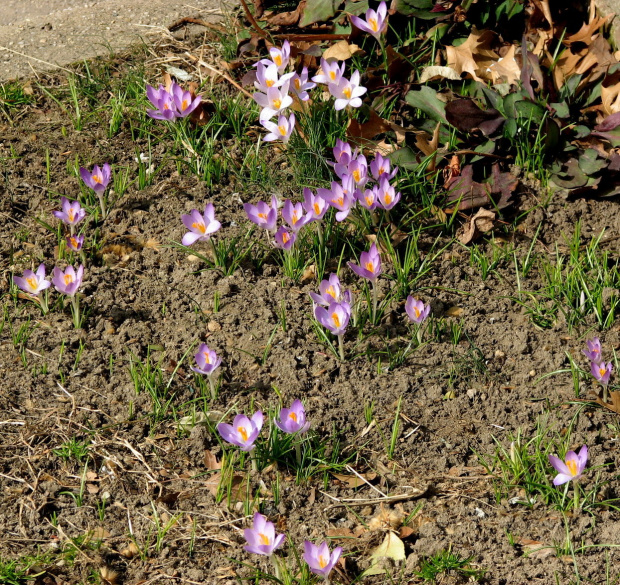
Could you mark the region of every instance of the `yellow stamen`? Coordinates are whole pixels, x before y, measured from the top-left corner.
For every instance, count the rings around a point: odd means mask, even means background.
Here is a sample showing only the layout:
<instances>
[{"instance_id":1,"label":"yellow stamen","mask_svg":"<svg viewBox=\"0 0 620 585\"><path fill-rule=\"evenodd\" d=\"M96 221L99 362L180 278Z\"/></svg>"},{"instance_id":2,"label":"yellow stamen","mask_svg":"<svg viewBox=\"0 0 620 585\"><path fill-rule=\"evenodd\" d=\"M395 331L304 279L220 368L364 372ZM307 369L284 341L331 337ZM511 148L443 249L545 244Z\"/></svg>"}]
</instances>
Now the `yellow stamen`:
<instances>
[{"instance_id":1,"label":"yellow stamen","mask_svg":"<svg viewBox=\"0 0 620 585\"><path fill-rule=\"evenodd\" d=\"M371 206L374 201L374 197L372 196L366 196L365 198L368 206Z\"/></svg>"},{"instance_id":2,"label":"yellow stamen","mask_svg":"<svg viewBox=\"0 0 620 585\"><path fill-rule=\"evenodd\" d=\"M368 18L368 23L373 31L373 32L377 32L378 30L378 24L376 19L370 18L369 20Z\"/></svg>"},{"instance_id":3,"label":"yellow stamen","mask_svg":"<svg viewBox=\"0 0 620 585\"><path fill-rule=\"evenodd\" d=\"M239 426L238 428L237 426L237 430L241 436L243 441L246 442L247 442L248 438L248 434L246 429L243 427Z\"/></svg>"},{"instance_id":4,"label":"yellow stamen","mask_svg":"<svg viewBox=\"0 0 620 585\"><path fill-rule=\"evenodd\" d=\"M164 108L162 109L166 110L169 110L170 108L168 103L164 103Z\"/></svg>"},{"instance_id":5,"label":"yellow stamen","mask_svg":"<svg viewBox=\"0 0 620 585\"><path fill-rule=\"evenodd\" d=\"M320 556L319 559L319 564L321 569L325 568L327 566L327 562L323 556Z\"/></svg>"},{"instance_id":6,"label":"yellow stamen","mask_svg":"<svg viewBox=\"0 0 620 585\"><path fill-rule=\"evenodd\" d=\"M188 107L189 103L189 101L187 100L183 100L182 102L181 109L184 110Z\"/></svg>"},{"instance_id":7,"label":"yellow stamen","mask_svg":"<svg viewBox=\"0 0 620 585\"><path fill-rule=\"evenodd\" d=\"M341 206L345 205L344 204L344 199L345 198L341 197L333 200L331 200Z\"/></svg>"},{"instance_id":8,"label":"yellow stamen","mask_svg":"<svg viewBox=\"0 0 620 585\"><path fill-rule=\"evenodd\" d=\"M318 215L322 212L321 211L319 204L315 202L313 205L314 210L316 215Z\"/></svg>"},{"instance_id":9,"label":"yellow stamen","mask_svg":"<svg viewBox=\"0 0 620 585\"><path fill-rule=\"evenodd\" d=\"M258 213L258 217L266 221L267 219L267 214L263 213Z\"/></svg>"},{"instance_id":10,"label":"yellow stamen","mask_svg":"<svg viewBox=\"0 0 620 585\"><path fill-rule=\"evenodd\" d=\"M37 279L34 277L29 277L31 278L26 278L26 281L32 290L36 290L37 286Z\"/></svg>"},{"instance_id":11,"label":"yellow stamen","mask_svg":"<svg viewBox=\"0 0 620 585\"><path fill-rule=\"evenodd\" d=\"M78 243L75 237L70 237L70 241L71 245L73 248L77 248L78 247Z\"/></svg>"},{"instance_id":12,"label":"yellow stamen","mask_svg":"<svg viewBox=\"0 0 620 585\"><path fill-rule=\"evenodd\" d=\"M279 68L282 64L282 56L278 54L276 54L276 55L273 59L274 62Z\"/></svg>"},{"instance_id":13,"label":"yellow stamen","mask_svg":"<svg viewBox=\"0 0 620 585\"><path fill-rule=\"evenodd\" d=\"M274 109L279 110L281 106L282 101L279 99L275 99L273 102Z\"/></svg>"},{"instance_id":14,"label":"yellow stamen","mask_svg":"<svg viewBox=\"0 0 620 585\"><path fill-rule=\"evenodd\" d=\"M70 208L69 207L69 211L67 213L68 217L70 222L73 222L75 217L74 209Z\"/></svg>"},{"instance_id":15,"label":"yellow stamen","mask_svg":"<svg viewBox=\"0 0 620 585\"><path fill-rule=\"evenodd\" d=\"M195 222L192 224L192 228L199 230L202 234L205 234L206 232L206 227L203 222L199 223Z\"/></svg>"},{"instance_id":16,"label":"yellow stamen","mask_svg":"<svg viewBox=\"0 0 620 585\"><path fill-rule=\"evenodd\" d=\"M416 318L419 318L421 314L421 311L416 307L414 307L414 311L416 315Z\"/></svg>"},{"instance_id":17,"label":"yellow stamen","mask_svg":"<svg viewBox=\"0 0 620 585\"><path fill-rule=\"evenodd\" d=\"M290 237L288 233L284 232L282 235L282 240L284 245L285 244L289 241Z\"/></svg>"},{"instance_id":18,"label":"yellow stamen","mask_svg":"<svg viewBox=\"0 0 620 585\"><path fill-rule=\"evenodd\" d=\"M102 179L100 175L94 174L93 176L92 174L92 179L95 183L102 184Z\"/></svg>"},{"instance_id":19,"label":"yellow stamen","mask_svg":"<svg viewBox=\"0 0 620 585\"><path fill-rule=\"evenodd\" d=\"M329 72L329 76L332 81L334 81L336 77L336 71L334 70Z\"/></svg>"},{"instance_id":20,"label":"yellow stamen","mask_svg":"<svg viewBox=\"0 0 620 585\"><path fill-rule=\"evenodd\" d=\"M567 460L566 463L567 468L568 466L569 471L572 476L576 476L577 474L577 462L573 460Z\"/></svg>"},{"instance_id":21,"label":"yellow stamen","mask_svg":"<svg viewBox=\"0 0 620 585\"><path fill-rule=\"evenodd\" d=\"M384 167L380 167L378 171L378 174L381 175L386 171L382 168Z\"/></svg>"},{"instance_id":22,"label":"yellow stamen","mask_svg":"<svg viewBox=\"0 0 620 585\"><path fill-rule=\"evenodd\" d=\"M365 265L366 270L367 270L370 272L374 272L374 266L373 262L367 262Z\"/></svg>"},{"instance_id":23,"label":"yellow stamen","mask_svg":"<svg viewBox=\"0 0 620 585\"><path fill-rule=\"evenodd\" d=\"M282 136L286 136L287 132L287 130L286 126L280 125L279 124L278 129L279 131Z\"/></svg>"},{"instance_id":24,"label":"yellow stamen","mask_svg":"<svg viewBox=\"0 0 620 585\"><path fill-rule=\"evenodd\" d=\"M259 537L262 544L266 546L270 544L270 540L269 539L265 534L259 533Z\"/></svg>"},{"instance_id":25,"label":"yellow stamen","mask_svg":"<svg viewBox=\"0 0 620 585\"><path fill-rule=\"evenodd\" d=\"M392 199L391 195L387 194L385 194L384 198L386 206L387 205L389 205L391 203Z\"/></svg>"},{"instance_id":26,"label":"yellow stamen","mask_svg":"<svg viewBox=\"0 0 620 585\"><path fill-rule=\"evenodd\" d=\"M73 281L73 277L69 274L65 274L64 277L65 285L68 285L72 283Z\"/></svg>"},{"instance_id":27,"label":"yellow stamen","mask_svg":"<svg viewBox=\"0 0 620 585\"><path fill-rule=\"evenodd\" d=\"M210 357L208 352L203 352L203 356L204 354L206 364L211 364Z\"/></svg>"},{"instance_id":28,"label":"yellow stamen","mask_svg":"<svg viewBox=\"0 0 620 585\"><path fill-rule=\"evenodd\" d=\"M266 82L266 86L268 87L272 87L275 83L275 81L273 80L267 79Z\"/></svg>"},{"instance_id":29,"label":"yellow stamen","mask_svg":"<svg viewBox=\"0 0 620 585\"><path fill-rule=\"evenodd\" d=\"M299 216L298 211L294 211L292 217L292 223L295 225L299 220Z\"/></svg>"},{"instance_id":30,"label":"yellow stamen","mask_svg":"<svg viewBox=\"0 0 620 585\"><path fill-rule=\"evenodd\" d=\"M298 418L295 412L290 412L289 414L289 418L293 419L296 423L298 420Z\"/></svg>"},{"instance_id":31,"label":"yellow stamen","mask_svg":"<svg viewBox=\"0 0 620 585\"><path fill-rule=\"evenodd\" d=\"M604 376L606 372L606 369L602 368L599 368L599 372L600 376Z\"/></svg>"},{"instance_id":32,"label":"yellow stamen","mask_svg":"<svg viewBox=\"0 0 620 585\"><path fill-rule=\"evenodd\" d=\"M338 315L334 312L331 317L336 327L340 327L340 320Z\"/></svg>"},{"instance_id":33,"label":"yellow stamen","mask_svg":"<svg viewBox=\"0 0 620 585\"><path fill-rule=\"evenodd\" d=\"M294 81L294 85L297 90L300 90L301 88L301 83L299 78L295 78Z\"/></svg>"},{"instance_id":34,"label":"yellow stamen","mask_svg":"<svg viewBox=\"0 0 620 585\"><path fill-rule=\"evenodd\" d=\"M358 169L354 170L352 174L355 181L355 182L359 182L361 177L361 173Z\"/></svg>"},{"instance_id":35,"label":"yellow stamen","mask_svg":"<svg viewBox=\"0 0 620 585\"><path fill-rule=\"evenodd\" d=\"M335 290L333 286L331 286L326 290L325 294L332 297L334 299L336 298L336 294Z\"/></svg>"},{"instance_id":36,"label":"yellow stamen","mask_svg":"<svg viewBox=\"0 0 620 585\"><path fill-rule=\"evenodd\" d=\"M343 89L343 93L347 99L350 99L352 94L352 90L350 86L347 86L347 87Z\"/></svg>"}]
</instances>

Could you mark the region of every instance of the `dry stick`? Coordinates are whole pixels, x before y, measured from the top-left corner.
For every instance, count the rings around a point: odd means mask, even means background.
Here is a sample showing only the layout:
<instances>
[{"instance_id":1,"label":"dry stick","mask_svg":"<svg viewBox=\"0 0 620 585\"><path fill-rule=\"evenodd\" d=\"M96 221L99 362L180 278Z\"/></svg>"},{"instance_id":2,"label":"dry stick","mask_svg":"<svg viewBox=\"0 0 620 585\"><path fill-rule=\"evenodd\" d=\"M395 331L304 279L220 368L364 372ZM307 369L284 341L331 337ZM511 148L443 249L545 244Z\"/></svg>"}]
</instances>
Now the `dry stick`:
<instances>
[{"instance_id":1,"label":"dry stick","mask_svg":"<svg viewBox=\"0 0 620 585\"><path fill-rule=\"evenodd\" d=\"M335 508L353 506L362 506L394 502L410 500L421 496L427 491L416 488L416 492L409 494L402 494L391 496L387 496L386 498L356 499L339 499L324 492L319 490L320 493L337 502L337 503L327 507L323 510L326 511Z\"/></svg>"},{"instance_id":2,"label":"dry stick","mask_svg":"<svg viewBox=\"0 0 620 585\"><path fill-rule=\"evenodd\" d=\"M219 32L226 34L228 33L227 29L219 25L215 24L209 23L201 19L186 17L177 21L169 26L168 29L169 31L173 31L180 28L186 24L194 24L206 27Z\"/></svg>"},{"instance_id":3,"label":"dry stick","mask_svg":"<svg viewBox=\"0 0 620 585\"><path fill-rule=\"evenodd\" d=\"M269 40L268 36L258 24L251 13L249 9L245 0L240 0L245 12L246 16L250 22L252 26L257 32L260 36L267 40Z\"/></svg>"},{"instance_id":4,"label":"dry stick","mask_svg":"<svg viewBox=\"0 0 620 585\"><path fill-rule=\"evenodd\" d=\"M349 465L346 465L346 469L351 472L360 479L366 484L374 490L381 496L385 498L389 497L375 486L373 485L365 478Z\"/></svg>"},{"instance_id":5,"label":"dry stick","mask_svg":"<svg viewBox=\"0 0 620 585\"><path fill-rule=\"evenodd\" d=\"M52 67L61 69L67 72L84 78L85 76L77 72L72 71L66 68L59 65L54 64L20 52L0 45L0 50L5 50L19 55L27 58L28 59L32 59L39 62Z\"/></svg>"}]
</instances>

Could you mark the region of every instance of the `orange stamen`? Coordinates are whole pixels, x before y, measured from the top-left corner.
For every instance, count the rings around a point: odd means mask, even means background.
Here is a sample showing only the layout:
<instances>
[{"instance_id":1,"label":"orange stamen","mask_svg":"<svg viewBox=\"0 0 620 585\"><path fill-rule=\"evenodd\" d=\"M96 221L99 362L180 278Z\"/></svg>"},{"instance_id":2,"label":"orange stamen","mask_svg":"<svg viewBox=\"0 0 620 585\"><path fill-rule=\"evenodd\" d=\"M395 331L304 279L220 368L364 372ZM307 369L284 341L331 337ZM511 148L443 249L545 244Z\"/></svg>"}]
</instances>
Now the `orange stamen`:
<instances>
[{"instance_id":1,"label":"orange stamen","mask_svg":"<svg viewBox=\"0 0 620 585\"><path fill-rule=\"evenodd\" d=\"M243 427L239 426L238 428L237 426L237 430L241 436L243 441L246 442L247 442L248 438L248 434L246 429Z\"/></svg>"}]
</instances>

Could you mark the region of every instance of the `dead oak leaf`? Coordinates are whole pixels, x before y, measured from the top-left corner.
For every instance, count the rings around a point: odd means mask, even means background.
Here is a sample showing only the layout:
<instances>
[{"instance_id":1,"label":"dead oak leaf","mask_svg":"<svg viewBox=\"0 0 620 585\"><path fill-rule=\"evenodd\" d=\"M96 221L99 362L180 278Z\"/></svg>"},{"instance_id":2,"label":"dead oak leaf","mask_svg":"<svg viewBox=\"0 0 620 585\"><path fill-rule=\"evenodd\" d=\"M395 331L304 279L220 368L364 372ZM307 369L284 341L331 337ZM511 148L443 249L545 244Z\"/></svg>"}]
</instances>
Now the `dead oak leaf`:
<instances>
[{"instance_id":1,"label":"dead oak leaf","mask_svg":"<svg viewBox=\"0 0 620 585\"><path fill-rule=\"evenodd\" d=\"M515 56L516 49L517 45L512 44L504 56L500 58L488 67L493 83L507 83L511 85L516 85L520 79L521 73L521 68L517 62Z\"/></svg>"},{"instance_id":2,"label":"dead oak leaf","mask_svg":"<svg viewBox=\"0 0 620 585\"><path fill-rule=\"evenodd\" d=\"M472 31L466 41L458 46L450 46L446 47L447 59L447 66L454 70L459 74L468 73L477 81L483 81L483 78L489 78L488 73L486 71L490 65L498 60L498 56L491 48L491 42L494 36L494 32L487 30L479 31L473 26Z\"/></svg>"},{"instance_id":3,"label":"dead oak leaf","mask_svg":"<svg viewBox=\"0 0 620 585\"><path fill-rule=\"evenodd\" d=\"M323 58L327 61L331 58L336 59L340 61L349 59L354 56L361 55L365 53L357 44L350 44L345 40L341 40L328 48L323 54Z\"/></svg>"},{"instance_id":4,"label":"dead oak leaf","mask_svg":"<svg viewBox=\"0 0 620 585\"><path fill-rule=\"evenodd\" d=\"M480 209L469 221L469 223L464 227L464 231L458 238L462 244L466 245L476 239L481 235L490 231L493 229L496 215L494 211L484 209Z\"/></svg>"},{"instance_id":5,"label":"dead oak leaf","mask_svg":"<svg viewBox=\"0 0 620 585\"><path fill-rule=\"evenodd\" d=\"M594 40L594 36L601 27L604 26L611 15L604 17L596 17L592 19L590 23L586 24L584 23L578 32L565 38L563 42L567 45L570 45L574 43L579 42L589 45Z\"/></svg>"}]
</instances>

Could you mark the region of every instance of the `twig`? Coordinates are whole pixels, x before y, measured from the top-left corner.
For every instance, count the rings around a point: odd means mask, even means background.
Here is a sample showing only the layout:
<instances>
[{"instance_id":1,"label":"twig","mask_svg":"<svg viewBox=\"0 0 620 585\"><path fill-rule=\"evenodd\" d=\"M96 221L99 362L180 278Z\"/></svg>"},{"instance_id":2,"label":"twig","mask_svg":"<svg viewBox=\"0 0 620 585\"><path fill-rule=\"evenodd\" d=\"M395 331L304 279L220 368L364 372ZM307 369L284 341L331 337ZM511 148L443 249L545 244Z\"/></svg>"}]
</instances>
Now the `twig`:
<instances>
[{"instance_id":1,"label":"twig","mask_svg":"<svg viewBox=\"0 0 620 585\"><path fill-rule=\"evenodd\" d=\"M70 394L58 381L57 383L58 387L69 397L72 403L72 409L70 415L69 413L69 418L70 420L75 410L75 400L72 394Z\"/></svg>"},{"instance_id":2,"label":"twig","mask_svg":"<svg viewBox=\"0 0 620 585\"><path fill-rule=\"evenodd\" d=\"M269 40L268 36L258 24L251 13L247 4L245 0L240 0L245 12L246 16L250 22L252 26L260 36L267 40Z\"/></svg>"},{"instance_id":3,"label":"twig","mask_svg":"<svg viewBox=\"0 0 620 585\"><path fill-rule=\"evenodd\" d=\"M409 494L402 494L391 496L386 496L385 498L357 499L339 499L332 496L323 491L319 490L322 494L337 502L339 502L325 508L324 511L339 507L358 506L362 506L394 502L404 501L422 496L428 490L426 489L413 488L417 491Z\"/></svg>"},{"instance_id":4,"label":"twig","mask_svg":"<svg viewBox=\"0 0 620 585\"><path fill-rule=\"evenodd\" d=\"M389 497L385 494L375 486L373 485L365 478L354 469L350 466L348 465L347 464L346 469L352 473L360 479L384 498L385 498Z\"/></svg>"},{"instance_id":5,"label":"twig","mask_svg":"<svg viewBox=\"0 0 620 585\"><path fill-rule=\"evenodd\" d=\"M194 24L206 27L217 31L225 34L229 33L225 28L219 25L215 24L209 23L201 19L186 17L179 20L172 24L168 27L169 31L174 31L179 28L186 24Z\"/></svg>"},{"instance_id":6,"label":"twig","mask_svg":"<svg viewBox=\"0 0 620 585\"><path fill-rule=\"evenodd\" d=\"M200 59L186 52L185 54L193 60L196 60L200 66L206 67L223 78L249 98L253 99L253 95L246 90L240 85L235 81L224 73Z\"/></svg>"}]
</instances>

